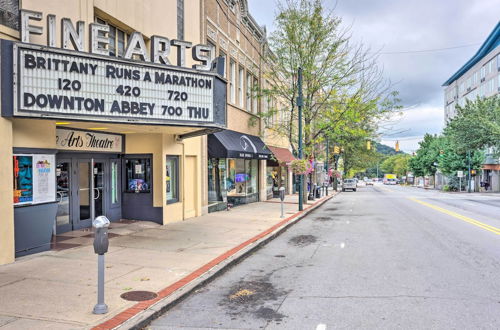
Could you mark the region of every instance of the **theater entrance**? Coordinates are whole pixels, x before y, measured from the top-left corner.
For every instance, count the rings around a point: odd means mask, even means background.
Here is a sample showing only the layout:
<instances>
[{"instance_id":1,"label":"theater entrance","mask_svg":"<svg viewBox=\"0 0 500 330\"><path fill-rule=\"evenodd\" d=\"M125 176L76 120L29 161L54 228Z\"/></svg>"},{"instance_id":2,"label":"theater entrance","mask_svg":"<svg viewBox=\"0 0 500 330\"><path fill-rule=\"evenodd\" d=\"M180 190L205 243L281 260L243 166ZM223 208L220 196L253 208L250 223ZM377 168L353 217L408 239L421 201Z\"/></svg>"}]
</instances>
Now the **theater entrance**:
<instances>
[{"instance_id":1,"label":"theater entrance","mask_svg":"<svg viewBox=\"0 0 500 330\"><path fill-rule=\"evenodd\" d=\"M92 227L92 219L100 215L106 215L112 222L121 219L121 161L117 155L66 153L61 153L57 155L56 178L56 186L58 206L56 218L56 234L79 229Z\"/></svg>"}]
</instances>

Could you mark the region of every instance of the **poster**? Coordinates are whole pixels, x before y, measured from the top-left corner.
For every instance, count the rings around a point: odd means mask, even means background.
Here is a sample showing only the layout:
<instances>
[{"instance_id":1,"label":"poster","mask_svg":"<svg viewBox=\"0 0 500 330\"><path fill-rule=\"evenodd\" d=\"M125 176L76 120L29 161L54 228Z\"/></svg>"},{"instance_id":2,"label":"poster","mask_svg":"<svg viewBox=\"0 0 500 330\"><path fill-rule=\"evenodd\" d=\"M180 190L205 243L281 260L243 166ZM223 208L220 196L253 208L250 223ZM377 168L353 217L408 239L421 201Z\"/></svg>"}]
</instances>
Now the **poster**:
<instances>
[{"instance_id":1,"label":"poster","mask_svg":"<svg viewBox=\"0 0 500 330\"><path fill-rule=\"evenodd\" d=\"M28 204L33 202L33 157L30 155L14 155L13 158L14 180L14 204L18 205L23 204Z\"/></svg>"},{"instance_id":2,"label":"poster","mask_svg":"<svg viewBox=\"0 0 500 330\"><path fill-rule=\"evenodd\" d=\"M55 187L56 180L55 175L55 155L43 154L37 154L33 156L33 195L34 203L38 203L51 202L55 200L55 194L56 196Z\"/></svg>"},{"instance_id":3,"label":"poster","mask_svg":"<svg viewBox=\"0 0 500 330\"><path fill-rule=\"evenodd\" d=\"M14 205L31 204L35 204L55 201L55 155L41 154L34 154L30 155L13 155L14 175Z\"/></svg>"}]
</instances>

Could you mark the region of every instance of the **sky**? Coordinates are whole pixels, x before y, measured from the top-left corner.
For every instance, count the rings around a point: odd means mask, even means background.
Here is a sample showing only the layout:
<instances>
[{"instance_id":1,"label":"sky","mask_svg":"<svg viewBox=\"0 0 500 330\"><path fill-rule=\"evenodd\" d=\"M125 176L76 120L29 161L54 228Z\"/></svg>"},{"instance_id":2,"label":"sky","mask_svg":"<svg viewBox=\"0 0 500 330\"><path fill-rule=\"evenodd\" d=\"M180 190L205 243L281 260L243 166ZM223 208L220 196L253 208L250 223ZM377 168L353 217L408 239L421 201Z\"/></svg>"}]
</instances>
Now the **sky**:
<instances>
[{"instance_id":1,"label":"sky","mask_svg":"<svg viewBox=\"0 0 500 330\"><path fill-rule=\"evenodd\" d=\"M342 27L350 29L353 41L364 45L374 51L379 51L378 63L383 69L385 78L389 79L399 94L403 108L402 116L394 119L387 129L381 130L383 143L393 147L398 139L402 151L412 152L418 149L418 143L425 133L439 134L444 126L443 83L474 55L499 21L500 17L500 0L323 0L324 5L342 20ZM277 6L275 0L248 0L250 13L260 25L265 25L268 33L274 30L274 18Z\"/></svg>"}]
</instances>

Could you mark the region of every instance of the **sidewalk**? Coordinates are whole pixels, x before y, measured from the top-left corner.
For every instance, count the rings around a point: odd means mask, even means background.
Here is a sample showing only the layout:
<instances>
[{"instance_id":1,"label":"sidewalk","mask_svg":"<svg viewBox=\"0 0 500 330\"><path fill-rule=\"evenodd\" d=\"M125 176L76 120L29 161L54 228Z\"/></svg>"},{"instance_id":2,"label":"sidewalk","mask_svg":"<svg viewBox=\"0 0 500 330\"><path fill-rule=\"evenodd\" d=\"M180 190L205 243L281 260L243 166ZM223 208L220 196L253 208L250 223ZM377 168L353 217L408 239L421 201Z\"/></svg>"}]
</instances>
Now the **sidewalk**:
<instances>
[{"instance_id":1,"label":"sidewalk","mask_svg":"<svg viewBox=\"0 0 500 330\"><path fill-rule=\"evenodd\" d=\"M198 284L262 241L332 197L332 194L304 205L304 212L298 212L296 194L285 198L285 218L280 218L280 204L278 199L235 207L229 211L222 211L162 226L149 222L136 222L126 226L117 226L113 229L121 234L110 238L110 248L106 256L105 301L110 310L105 316L91 314L96 301L97 277L97 257L94 253L87 231L81 241L83 245L59 251L50 251L17 259L15 263L0 267L0 329L87 329L95 327L99 329L110 329L121 325L128 320L127 328L145 317L140 314L151 314L161 305L166 304ZM123 300L120 295L135 290L150 291L159 294L157 299L141 302Z\"/></svg>"}]
</instances>

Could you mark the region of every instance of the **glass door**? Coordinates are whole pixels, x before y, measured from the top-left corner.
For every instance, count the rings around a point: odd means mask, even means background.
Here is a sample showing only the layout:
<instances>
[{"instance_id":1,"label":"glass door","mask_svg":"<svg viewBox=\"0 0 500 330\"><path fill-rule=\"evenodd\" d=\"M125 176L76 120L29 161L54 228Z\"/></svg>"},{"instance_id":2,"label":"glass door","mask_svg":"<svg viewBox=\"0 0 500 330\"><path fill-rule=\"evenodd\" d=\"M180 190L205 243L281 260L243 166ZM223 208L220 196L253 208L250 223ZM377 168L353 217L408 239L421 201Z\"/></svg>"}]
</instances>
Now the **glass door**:
<instances>
[{"instance_id":1,"label":"glass door","mask_svg":"<svg viewBox=\"0 0 500 330\"><path fill-rule=\"evenodd\" d=\"M71 217L71 173L71 159L58 159L56 167L56 197L58 202L58 206L56 216L56 234L63 233L72 230Z\"/></svg>"},{"instance_id":2,"label":"glass door","mask_svg":"<svg viewBox=\"0 0 500 330\"><path fill-rule=\"evenodd\" d=\"M104 162L100 160L94 161L92 166L92 159L79 159L77 162L77 170L76 174L78 187L77 188L78 200L76 204L76 215L73 222L73 229L77 229L90 227L92 222L92 215L96 216L103 215L104 205L103 185L104 181Z\"/></svg>"}]
</instances>

